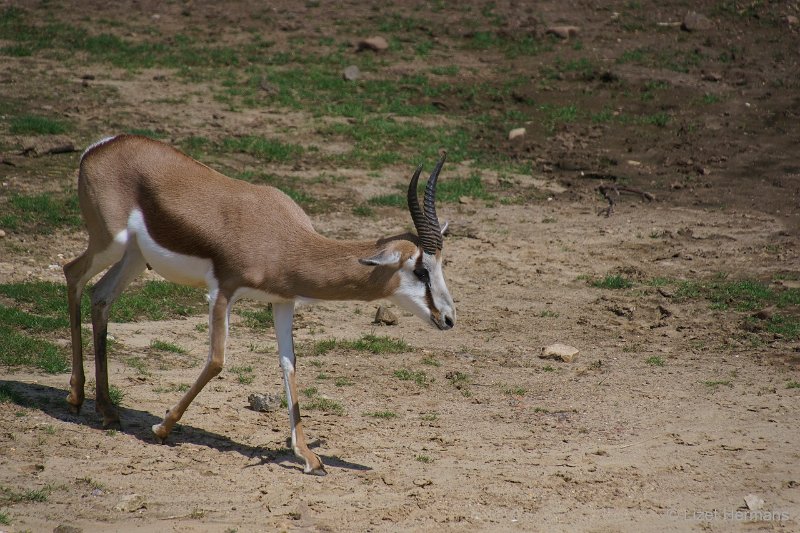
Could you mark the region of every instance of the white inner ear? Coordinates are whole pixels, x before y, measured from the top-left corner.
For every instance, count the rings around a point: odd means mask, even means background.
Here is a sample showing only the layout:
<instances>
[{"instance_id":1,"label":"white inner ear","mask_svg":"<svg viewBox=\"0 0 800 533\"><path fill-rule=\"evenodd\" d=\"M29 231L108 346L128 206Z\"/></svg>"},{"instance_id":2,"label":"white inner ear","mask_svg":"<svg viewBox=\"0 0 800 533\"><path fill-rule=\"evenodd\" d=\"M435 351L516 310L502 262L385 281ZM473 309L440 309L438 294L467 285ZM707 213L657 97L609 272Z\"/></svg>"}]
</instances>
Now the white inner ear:
<instances>
[{"instance_id":1,"label":"white inner ear","mask_svg":"<svg viewBox=\"0 0 800 533\"><path fill-rule=\"evenodd\" d=\"M371 266L384 266L397 265L402 257L399 251L391 251L383 249L372 257L364 258L360 258L359 262L364 265Z\"/></svg>"}]
</instances>

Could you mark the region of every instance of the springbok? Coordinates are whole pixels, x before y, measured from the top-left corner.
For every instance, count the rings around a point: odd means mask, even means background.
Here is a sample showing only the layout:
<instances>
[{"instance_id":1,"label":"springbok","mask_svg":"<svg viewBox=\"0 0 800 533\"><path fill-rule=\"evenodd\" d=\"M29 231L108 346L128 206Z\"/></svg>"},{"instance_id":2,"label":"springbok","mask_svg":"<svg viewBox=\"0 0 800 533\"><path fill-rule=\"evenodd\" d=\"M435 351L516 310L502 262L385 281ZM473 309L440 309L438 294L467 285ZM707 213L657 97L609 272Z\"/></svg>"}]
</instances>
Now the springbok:
<instances>
[{"instance_id":1,"label":"springbok","mask_svg":"<svg viewBox=\"0 0 800 533\"><path fill-rule=\"evenodd\" d=\"M81 158L78 182L79 203L90 239L85 253L64 266L68 295L72 348L72 372L67 400L76 414L84 402L84 376L81 331L80 302L83 289L92 277L111 266L92 291L91 306L96 378L96 410L102 415L104 427L119 424L119 414L110 401L107 369L106 338L110 307L130 282L149 267L169 281L209 289L209 357L196 382L151 430L162 443L204 386L222 371L231 305L244 296L272 303L279 358L285 383L293 452L305 462L304 473L325 475L321 459L309 449L302 429L295 375L295 358L292 329L295 303L312 300L373 300L385 297L443 331L455 325L455 309L442 272L443 233L435 211L436 182L446 156L442 156L428 180L421 209L416 193L422 165L413 174L406 199L417 234L406 233L371 241L336 241L316 233L307 214L284 193L270 186L258 186L224 176L163 143L133 134L107 138L89 147Z\"/></svg>"}]
</instances>

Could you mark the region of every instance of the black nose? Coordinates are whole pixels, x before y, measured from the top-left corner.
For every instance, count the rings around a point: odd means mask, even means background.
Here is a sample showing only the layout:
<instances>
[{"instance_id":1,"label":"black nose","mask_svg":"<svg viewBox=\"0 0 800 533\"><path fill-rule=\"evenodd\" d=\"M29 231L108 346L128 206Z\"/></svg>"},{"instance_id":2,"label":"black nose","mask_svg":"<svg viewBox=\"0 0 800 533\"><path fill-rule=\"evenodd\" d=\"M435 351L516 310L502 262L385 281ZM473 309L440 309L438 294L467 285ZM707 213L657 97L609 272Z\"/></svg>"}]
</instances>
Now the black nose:
<instances>
[{"instance_id":1,"label":"black nose","mask_svg":"<svg viewBox=\"0 0 800 533\"><path fill-rule=\"evenodd\" d=\"M448 329L454 327L454 322L452 318L446 315L444 321L447 328Z\"/></svg>"}]
</instances>

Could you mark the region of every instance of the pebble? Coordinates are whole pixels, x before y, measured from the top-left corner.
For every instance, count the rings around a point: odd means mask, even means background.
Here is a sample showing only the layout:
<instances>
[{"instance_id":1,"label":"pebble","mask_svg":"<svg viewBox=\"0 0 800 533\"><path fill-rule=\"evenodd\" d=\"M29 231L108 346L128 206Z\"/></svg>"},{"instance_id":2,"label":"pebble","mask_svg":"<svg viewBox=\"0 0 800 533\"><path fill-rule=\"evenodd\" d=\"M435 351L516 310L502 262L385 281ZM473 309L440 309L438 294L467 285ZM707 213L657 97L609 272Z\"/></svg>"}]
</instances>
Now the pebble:
<instances>
[{"instance_id":1,"label":"pebble","mask_svg":"<svg viewBox=\"0 0 800 533\"><path fill-rule=\"evenodd\" d=\"M542 348L541 358L553 358L561 360L568 363L572 362L579 353L578 349L569 345L558 343L556 343Z\"/></svg>"},{"instance_id":2,"label":"pebble","mask_svg":"<svg viewBox=\"0 0 800 533\"><path fill-rule=\"evenodd\" d=\"M378 306L375 317L373 323L377 324L392 325L398 325L398 319L396 315L390 310L384 306Z\"/></svg>"},{"instance_id":3,"label":"pebble","mask_svg":"<svg viewBox=\"0 0 800 533\"><path fill-rule=\"evenodd\" d=\"M65 524L61 524L54 528L53 533L82 533L84 529L74 526Z\"/></svg>"},{"instance_id":4,"label":"pebble","mask_svg":"<svg viewBox=\"0 0 800 533\"><path fill-rule=\"evenodd\" d=\"M568 39L579 34L580 28L576 26L550 26L546 31L547 34L551 34L556 36L562 39Z\"/></svg>"},{"instance_id":5,"label":"pebble","mask_svg":"<svg viewBox=\"0 0 800 533\"><path fill-rule=\"evenodd\" d=\"M800 24L800 18L799 20L797 16L791 15L787 15L786 18L786 22L790 25L798 25L799 22Z\"/></svg>"},{"instance_id":6,"label":"pebble","mask_svg":"<svg viewBox=\"0 0 800 533\"><path fill-rule=\"evenodd\" d=\"M763 499L758 496L754 494L749 494L743 498L748 509L752 511L756 511L762 509L765 503Z\"/></svg>"},{"instance_id":7,"label":"pebble","mask_svg":"<svg viewBox=\"0 0 800 533\"><path fill-rule=\"evenodd\" d=\"M697 31L703 31L710 30L713 26L712 22L704 15L693 11L689 11L684 18L681 28L686 31L692 32Z\"/></svg>"},{"instance_id":8,"label":"pebble","mask_svg":"<svg viewBox=\"0 0 800 533\"><path fill-rule=\"evenodd\" d=\"M344 69L343 74L343 78L347 81L355 81L361 77L360 69L354 65L350 65Z\"/></svg>"},{"instance_id":9,"label":"pebble","mask_svg":"<svg viewBox=\"0 0 800 533\"><path fill-rule=\"evenodd\" d=\"M385 38L378 36L374 36L362 40L358 42L357 47L357 51L368 50L376 52L380 52L385 50L389 48L389 45Z\"/></svg>"},{"instance_id":10,"label":"pebble","mask_svg":"<svg viewBox=\"0 0 800 533\"><path fill-rule=\"evenodd\" d=\"M125 512L134 512L140 509L146 508L147 504L142 496L137 494L130 494L122 497L114 508L116 511Z\"/></svg>"},{"instance_id":11,"label":"pebble","mask_svg":"<svg viewBox=\"0 0 800 533\"><path fill-rule=\"evenodd\" d=\"M6 232L4 230L0 229L0 238L4 238L6 236Z\"/></svg>"},{"instance_id":12,"label":"pebble","mask_svg":"<svg viewBox=\"0 0 800 533\"><path fill-rule=\"evenodd\" d=\"M282 394L267 394L253 393L248 396L248 401L252 410L260 412L269 412L277 410L281 406Z\"/></svg>"},{"instance_id":13,"label":"pebble","mask_svg":"<svg viewBox=\"0 0 800 533\"><path fill-rule=\"evenodd\" d=\"M508 140L512 140L518 137L524 136L526 133L526 128L522 127L520 128L516 128L511 130L508 135Z\"/></svg>"}]
</instances>

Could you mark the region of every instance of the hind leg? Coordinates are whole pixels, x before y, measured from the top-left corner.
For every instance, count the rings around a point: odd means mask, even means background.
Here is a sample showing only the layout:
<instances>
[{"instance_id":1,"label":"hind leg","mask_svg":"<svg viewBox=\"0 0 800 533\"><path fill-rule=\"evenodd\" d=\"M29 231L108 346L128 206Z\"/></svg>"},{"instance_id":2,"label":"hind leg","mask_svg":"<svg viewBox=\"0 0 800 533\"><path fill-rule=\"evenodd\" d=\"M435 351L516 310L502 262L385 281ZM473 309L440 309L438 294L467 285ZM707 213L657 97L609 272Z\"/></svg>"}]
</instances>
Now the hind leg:
<instances>
[{"instance_id":1,"label":"hind leg","mask_svg":"<svg viewBox=\"0 0 800 533\"><path fill-rule=\"evenodd\" d=\"M92 293L92 307L91 311L95 352L96 392L96 408L103 418L103 428L119 424L119 415L110 398L107 365L107 326L111 307L122 292L146 267L146 263L137 245L133 244L128 246L121 260L110 269L95 286Z\"/></svg>"},{"instance_id":2,"label":"hind leg","mask_svg":"<svg viewBox=\"0 0 800 533\"><path fill-rule=\"evenodd\" d=\"M90 245L82 255L67 264L63 268L67 284L68 311L70 318L70 322L72 357L72 372L70 380L70 391L67 400L73 413L78 414L84 401L84 390L85 378L83 364L81 317L81 297L86 284L94 276L114 262L119 260L123 253L123 248L113 243L104 251L100 253L95 252L91 242Z\"/></svg>"}]
</instances>

